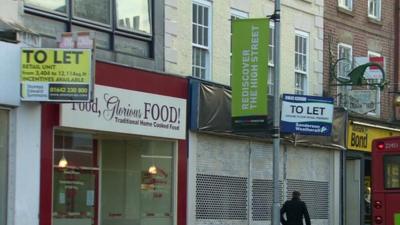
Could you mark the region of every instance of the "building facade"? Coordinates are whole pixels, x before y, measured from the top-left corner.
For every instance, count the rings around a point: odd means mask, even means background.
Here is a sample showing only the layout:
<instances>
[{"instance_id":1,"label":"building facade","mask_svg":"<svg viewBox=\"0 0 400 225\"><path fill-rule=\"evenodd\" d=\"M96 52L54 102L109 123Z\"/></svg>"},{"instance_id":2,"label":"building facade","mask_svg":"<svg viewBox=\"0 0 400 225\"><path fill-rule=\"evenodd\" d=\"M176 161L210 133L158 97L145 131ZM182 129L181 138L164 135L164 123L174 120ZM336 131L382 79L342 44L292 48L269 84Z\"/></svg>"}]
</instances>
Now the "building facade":
<instances>
[{"instance_id":1,"label":"building facade","mask_svg":"<svg viewBox=\"0 0 400 225\"><path fill-rule=\"evenodd\" d=\"M219 2L204 0L195 1L172 0L166 1L165 16L165 70L172 73L186 75L230 86L231 73L230 64L231 50L230 37L231 29L230 20L237 18L264 18L273 14L274 10L274 3L269 1L250 1L236 0ZM322 57L323 41L323 1L282 1L281 52L281 73L284 74L281 84L281 93L290 93L299 92L303 94L316 95L322 95L322 79L323 61ZM270 56L268 64L272 73L274 65L272 54L273 50L273 21L271 21ZM271 92L273 81L269 80L269 88Z\"/></svg>"},{"instance_id":2,"label":"building facade","mask_svg":"<svg viewBox=\"0 0 400 225\"><path fill-rule=\"evenodd\" d=\"M371 162L370 157L371 147L370 142L375 138L396 135L396 130L399 126L395 117L394 105L395 93L398 89L398 42L396 33L398 21L398 11L396 7L396 1L375 0L365 1L325 0L324 22L324 95L334 97L337 106L346 108L350 114L347 121L346 144L347 151L343 152L343 158L342 167L345 172L343 180L343 219L342 224L372 224L370 199L371 187ZM341 85L338 79L345 82L351 79L348 75L353 69L369 61L374 61L373 57L384 59L383 67L385 74L385 78L390 84L381 89L373 84L379 83L383 80L363 79L363 85ZM362 76L366 78L371 77L372 72L368 70Z\"/></svg>"},{"instance_id":3,"label":"building facade","mask_svg":"<svg viewBox=\"0 0 400 225\"><path fill-rule=\"evenodd\" d=\"M230 128L230 104L224 105L224 101L230 101L231 62L230 23L231 19L250 18L264 18L274 13L274 3L269 1L216 1L198 0L192 1L172 0L166 1L165 18L165 68L167 72L192 76L190 91L190 119L188 173L188 224L269 224L271 219L272 191L272 147L271 138L266 137L244 136L233 134ZM281 93L291 93L313 95L322 95L323 71L323 1L282 1L281 19ZM282 187L281 200L289 199L292 191L296 189L301 191L304 199L310 208L313 224L338 224L340 215L339 204L339 188L340 151L335 147L329 148L318 145L294 143L292 139L287 142L281 141L280 178ZM270 52L273 52L273 24L271 20ZM273 58L270 53L269 70L271 75L274 69ZM273 89L273 76L268 80L270 93ZM209 124L201 123L208 120ZM221 109L227 107L227 111Z\"/></svg>"},{"instance_id":4,"label":"building facade","mask_svg":"<svg viewBox=\"0 0 400 225\"><path fill-rule=\"evenodd\" d=\"M0 131L1 166L0 225L45 224L186 224L187 137L186 130L187 78L163 73L164 67L164 1L50 1L32 0L18 1L0 0L0 36L11 44L0 42L2 71L1 82L2 96L0 102ZM78 38L77 32L89 31L95 42L95 59L93 63L95 72L93 101L89 103L45 103L20 101L20 47L25 46L48 48L57 48L63 32L71 32L73 38Z\"/></svg>"}]
</instances>

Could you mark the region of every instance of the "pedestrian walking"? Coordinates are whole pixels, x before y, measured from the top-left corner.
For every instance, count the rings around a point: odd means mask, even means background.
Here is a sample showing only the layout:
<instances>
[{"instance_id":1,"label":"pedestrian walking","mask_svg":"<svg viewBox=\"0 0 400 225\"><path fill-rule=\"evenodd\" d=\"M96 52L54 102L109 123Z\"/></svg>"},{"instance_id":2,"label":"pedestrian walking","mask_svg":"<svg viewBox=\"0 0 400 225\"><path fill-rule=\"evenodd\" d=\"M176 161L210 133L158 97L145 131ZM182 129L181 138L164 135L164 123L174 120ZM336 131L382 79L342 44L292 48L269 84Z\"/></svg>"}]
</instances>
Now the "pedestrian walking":
<instances>
[{"instance_id":1,"label":"pedestrian walking","mask_svg":"<svg viewBox=\"0 0 400 225\"><path fill-rule=\"evenodd\" d=\"M311 225L311 223L309 215L306 204L300 198L301 193L297 191L293 191L291 200L286 201L280 211L281 216L281 223L284 225L303 225L303 216L307 225ZM284 218L284 214L286 215L286 219Z\"/></svg>"}]
</instances>

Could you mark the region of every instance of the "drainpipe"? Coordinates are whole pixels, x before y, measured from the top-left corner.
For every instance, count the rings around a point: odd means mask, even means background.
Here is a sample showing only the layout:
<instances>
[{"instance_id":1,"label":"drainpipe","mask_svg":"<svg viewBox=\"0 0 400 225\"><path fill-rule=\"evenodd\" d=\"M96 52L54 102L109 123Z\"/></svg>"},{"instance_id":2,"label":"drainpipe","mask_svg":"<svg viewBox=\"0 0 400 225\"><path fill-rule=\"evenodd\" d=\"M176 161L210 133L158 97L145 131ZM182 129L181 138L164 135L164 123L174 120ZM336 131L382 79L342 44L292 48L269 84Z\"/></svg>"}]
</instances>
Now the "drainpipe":
<instances>
[{"instance_id":1,"label":"drainpipe","mask_svg":"<svg viewBox=\"0 0 400 225\"><path fill-rule=\"evenodd\" d=\"M395 51L394 52L394 74L393 72L394 78L393 76L394 89L393 91L395 95L394 100L394 104L392 104L393 113L393 117L396 121L396 106L399 102L397 102L397 93L399 93L399 75L400 77L399 64L400 44L400 27L399 29L400 23L400 8L399 10L400 4L400 0L395 0L395 5L394 18L394 28L395 40L394 47Z\"/></svg>"}]
</instances>

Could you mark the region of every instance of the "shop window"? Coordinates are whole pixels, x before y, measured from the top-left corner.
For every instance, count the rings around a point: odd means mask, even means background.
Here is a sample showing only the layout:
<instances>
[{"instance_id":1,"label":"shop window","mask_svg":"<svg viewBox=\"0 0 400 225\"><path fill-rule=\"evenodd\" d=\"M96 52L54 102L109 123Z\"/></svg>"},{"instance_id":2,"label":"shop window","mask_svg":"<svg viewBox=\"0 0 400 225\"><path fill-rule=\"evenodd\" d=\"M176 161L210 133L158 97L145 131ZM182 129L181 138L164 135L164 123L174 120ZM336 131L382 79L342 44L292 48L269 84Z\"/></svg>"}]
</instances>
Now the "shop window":
<instances>
[{"instance_id":1,"label":"shop window","mask_svg":"<svg viewBox=\"0 0 400 225\"><path fill-rule=\"evenodd\" d=\"M106 140L102 142L102 169L101 173L102 177L101 188L102 203L101 210L101 224L139 224L143 225L152 224L173 224L173 186L172 184L174 175L173 170L173 144L169 142L159 141L146 141L142 140L128 141Z\"/></svg>"},{"instance_id":2,"label":"shop window","mask_svg":"<svg viewBox=\"0 0 400 225\"><path fill-rule=\"evenodd\" d=\"M90 225L99 224L104 225L113 224L117 225L132 224L139 225L158 224L173 225L174 207L173 203L174 191L174 142L138 139L139 138L126 139L107 137L107 139L98 139L89 134L77 133L68 133L57 131L55 136L54 159L53 204L53 224L79 224ZM68 162L63 167L59 162L65 159Z\"/></svg>"},{"instance_id":3,"label":"shop window","mask_svg":"<svg viewBox=\"0 0 400 225\"><path fill-rule=\"evenodd\" d=\"M8 175L7 177L8 169L7 171L8 161L8 142L9 134L8 136L9 119L9 115L7 110L0 109L0 224L6 224L7 214L7 183L8 185L7 179Z\"/></svg>"},{"instance_id":4,"label":"shop window","mask_svg":"<svg viewBox=\"0 0 400 225\"><path fill-rule=\"evenodd\" d=\"M58 0L46 1L44 0L24 0L25 12L52 20L56 23L62 22L66 25L64 31L77 31L72 28L79 26L79 30L92 31L96 32L96 47L100 49L115 51L148 58L152 57L151 47L153 43L152 8L152 0ZM132 42L127 41L123 44L128 48L117 48L118 39L127 38ZM132 51L132 49L142 49L145 45L145 51ZM53 36L58 34L50 34ZM138 48L135 44L139 44ZM46 30L45 28L40 30Z\"/></svg>"},{"instance_id":5,"label":"shop window","mask_svg":"<svg viewBox=\"0 0 400 225\"><path fill-rule=\"evenodd\" d=\"M80 133L70 133L56 132L54 143L53 172L53 225L64 224L78 224L87 225L96 224L97 219L96 215L97 209L97 199L98 167L96 150L94 147L94 141L91 135Z\"/></svg>"}]
</instances>

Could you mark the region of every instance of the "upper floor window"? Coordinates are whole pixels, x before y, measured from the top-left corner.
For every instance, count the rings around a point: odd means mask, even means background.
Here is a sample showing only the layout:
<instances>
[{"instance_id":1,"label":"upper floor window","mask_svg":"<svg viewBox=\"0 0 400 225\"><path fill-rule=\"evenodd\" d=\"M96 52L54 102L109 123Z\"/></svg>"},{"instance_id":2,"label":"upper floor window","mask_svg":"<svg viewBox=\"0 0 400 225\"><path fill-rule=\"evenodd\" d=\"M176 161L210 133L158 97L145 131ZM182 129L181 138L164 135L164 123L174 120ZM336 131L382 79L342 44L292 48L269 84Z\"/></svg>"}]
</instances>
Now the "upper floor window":
<instances>
[{"instance_id":1,"label":"upper floor window","mask_svg":"<svg viewBox=\"0 0 400 225\"><path fill-rule=\"evenodd\" d=\"M338 0L338 4L340 8L341 7L351 11L352 9L353 1L351 0Z\"/></svg>"},{"instance_id":2,"label":"upper floor window","mask_svg":"<svg viewBox=\"0 0 400 225\"><path fill-rule=\"evenodd\" d=\"M368 16L375 19L380 20L381 14L381 0L368 0Z\"/></svg>"},{"instance_id":3,"label":"upper floor window","mask_svg":"<svg viewBox=\"0 0 400 225\"><path fill-rule=\"evenodd\" d=\"M341 43L339 43L338 46L338 60L339 60L337 64L338 66L337 71L337 75L338 77L348 79L348 74L352 68L352 46L347 44Z\"/></svg>"},{"instance_id":4,"label":"upper floor window","mask_svg":"<svg viewBox=\"0 0 400 225\"><path fill-rule=\"evenodd\" d=\"M249 17L249 14L246 12L235 9L231 9L231 20L238 19L244 19Z\"/></svg>"},{"instance_id":5,"label":"upper floor window","mask_svg":"<svg viewBox=\"0 0 400 225\"><path fill-rule=\"evenodd\" d=\"M70 32L73 31L92 30L96 32L96 47L101 49L117 51L134 55L146 57L151 57L150 47L149 45L152 41L153 32L152 23L152 0L50 0L24 0L25 11L37 15L63 22L66 24L66 31Z\"/></svg>"},{"instance_id":6,"label":"upper floor window","mask_svg":"<svg viewBox=\"0 0 400 225\"><path fill-rule=\"evenodd\" d=\"M308 39L309 37L307 33L299 31L296 31L295 40L295 94L299 94L303 95L306 94L307 81L308 73L308 53L309 55L308 46Z\"/></svg>"},{"instance_id":7,"label":"upper floor window","mask_svg":"<svg viewBox=\"0 0 400 225\"><path fill-rule=\"evenodd\" d=\"M371 91L373 91L376 93L375 106L375 110L372 111L368 113L369 115L379 117L380 115L380 105L381 91L379 87L375 86L368 86ZM376 52L370 51L368 51L368 57L381 57L381 54ZM368 83L372 84L376 83L380 83L382 81L379 79L375 80L368 80Z\"/></svg>"},{"instance_id":8,"label":"upper floor window","mask_svg":"<svg viewBox=\"0 0 400 225\"><path fill-rule=\"evenodd\" d=\"M202 79L210 79L210 59L211 45L210 41L211 37L211 4L209 1L201 0L197 0L193 2L192 9L192 76Z\"/></svg>"},{"instance_id":9,"label":"upper floor window","mask_svg":"<svg viewBox=\"0 0 400 225\"><path fill-rule=\"evenodd\" d=\"M341 78L342 79L349 79L348 75L352 68L352 46L347 44L341 43L338 44L337 65L337 77ZM351 86L341 86L339 85L337 89L337 105L340 106L346 106L347 104L347 96L348 92L351 88Z\"/></svg>"}]
</instances>

